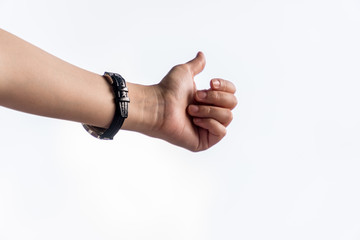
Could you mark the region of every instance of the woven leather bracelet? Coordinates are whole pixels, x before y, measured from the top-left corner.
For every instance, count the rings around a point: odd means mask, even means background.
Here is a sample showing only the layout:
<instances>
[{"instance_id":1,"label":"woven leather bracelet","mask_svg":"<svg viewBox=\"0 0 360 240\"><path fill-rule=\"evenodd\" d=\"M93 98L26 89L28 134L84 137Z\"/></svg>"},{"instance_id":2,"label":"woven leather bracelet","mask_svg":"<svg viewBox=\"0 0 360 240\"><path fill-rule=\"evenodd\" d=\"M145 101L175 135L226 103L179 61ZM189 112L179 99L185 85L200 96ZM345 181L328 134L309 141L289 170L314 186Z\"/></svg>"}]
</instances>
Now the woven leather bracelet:
<instances>
[{"instance_id":1,"label":"woven leather bracelet","mask_svg":"<svg viewBox=\"0 0 360 240\"><path fill-rule=\"evenodd\" d=\"M128 105L130 101L128 94L128 90L126 86L126 83L124 79L120 74L108 72L105 72L103 76L111 85L114 93L114 100L116 107L114 116L112 122L109 127L106 129L85 124L82 125L88 133L95 137L99 139L108 140L112 140L113 138L122 126L124 121L128 116Z\"/></svg>"}]
</instances>

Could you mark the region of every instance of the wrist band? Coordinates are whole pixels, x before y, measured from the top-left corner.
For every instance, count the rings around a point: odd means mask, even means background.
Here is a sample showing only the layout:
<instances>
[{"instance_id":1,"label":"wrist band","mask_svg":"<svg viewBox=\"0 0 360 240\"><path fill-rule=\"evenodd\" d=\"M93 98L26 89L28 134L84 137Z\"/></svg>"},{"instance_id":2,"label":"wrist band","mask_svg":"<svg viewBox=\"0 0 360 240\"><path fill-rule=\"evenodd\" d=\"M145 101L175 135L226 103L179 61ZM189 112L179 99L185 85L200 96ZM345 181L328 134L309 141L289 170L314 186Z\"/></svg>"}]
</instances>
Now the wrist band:
<instances>
[{"instance_id":1,"label":"wrist band","mask_svg":"<svg viewBox=\"0 0 360 240\"><path fill-rule=\"evenodd\" d=\"M124 79L120 74L108 72L105 72L103 76L111 85L115 96L114 100L116 107L114 116L112 122L109 127L106 129L85 124L82 125L88 133L95 137L99 139L108 140L112 140L113 138L122 126L124 121L128 116L128 104L130 100L128 96L128 90L126 86L126 83Z\"/></svg>"}]
</instances>

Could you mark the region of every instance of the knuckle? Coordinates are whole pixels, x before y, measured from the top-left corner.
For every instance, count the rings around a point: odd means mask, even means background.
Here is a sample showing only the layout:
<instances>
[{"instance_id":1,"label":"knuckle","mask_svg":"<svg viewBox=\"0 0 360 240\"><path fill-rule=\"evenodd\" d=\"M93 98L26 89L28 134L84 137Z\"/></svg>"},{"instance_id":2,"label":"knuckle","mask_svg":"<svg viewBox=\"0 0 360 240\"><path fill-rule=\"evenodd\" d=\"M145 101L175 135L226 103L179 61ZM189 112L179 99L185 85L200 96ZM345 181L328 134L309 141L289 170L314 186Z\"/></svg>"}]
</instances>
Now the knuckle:
<instances>
[{"instance_id":1,"label":"knuckle","mask_svg":"<svg viewBox=\"0 0 360 240\"><path fill-rule=\"evenodd\" d=\"M228 123L230 123L233 119L233 114L231 110L227 109L228 113L227 112L228 119Z\"/></svg>"},{"instance_id":2,"label":"knuckle","mask_svg":"<svg viewBox=\"0 0 360 240\"><path fill-rule=\"evenodd\" d=\"M203 116L207 116L209 115L211 110L210 110L208 106L199 106L199 112L200 116L205 117Z\"/></svg>"},{"instance_id":3,"label":"knuckle","mask_svg":"<svg viewBox=\"0 0 360 240\"><path fill-rule=\"evenodd\" d=\"M221 129L220 131L220 135L223 139L224 136L226 136L227 131L225 127Z\"/></svg>"},{"instance_id":4,"label":"knuckle","mask_svg":"<svg viewBox=\"0 0 360 240\"><path fill-rule=\"evenodd\" d=\"M228 84L227 81L223 80L221 80L221 82L222 90L227 92L228 88Z\"/></svg>"},{"instance_id":5,"label":"knuckle","mask_svg":"<svg viewBox=\"0 0 360 240\"><path fill-rule=\"evenodd\" d=\"M220 92L212 91L211 91L209 95L213 101L217 102L218 101L222 98L221 97L219 93Z\"/></svg>"},{"instance_id":6,"label":"knuckle","mask_svg":"<svg viewBox=\"0 0 360 240\"><path fill-rule=\"evenodd\" d=\"M230 81L224 80L224 91L231 93L235 93L236 92L236 88L234 84Z\"/></svg>"},{"instance_id":7,"label":"knuckle","mask_svg":"<svg viewBox=\"0 0 360 240\"><path fill-rule=\"evenodd\" d=\"M237 89L236 90L236 86L233 84L232 85L234 94L235 93Z\"/></svg>"},{"instance_id":8,"label":"knuckle","mask_svg":"<svg viewBox=\"0 0 360 240\"><path fill-rule=\"evenodd\" d=\"M238 101L235 95L234 94L233 99L232 109L236 107L238 103Z\"/></svg>"},{"instance_id":9,"label":"knuckle","mask_svg":"<svg viewBox=\"0 0 360 240\"><path fill-rule=\"evenodd\" d=\"M206 107L206 112L208 116L212 116L213 114L213 108L211 107Z\"/></svg>"},{"instance_id":10,"label":"knuckle","mask_svg":"<svg viewBox=\"0 0 360 240\"><path fill-rule=\"evenodd\" d=\"M231 110L229 109L225 109L225 113L224 114L225 116L223 118L223 123L226 127L232 122L233 118L233 114Z\"/></svg>"},{"instance_id":11,"label":"knuckle","mask_svg":"<svg viewBox=\"0 0 360 240\"><path fill-rule=\"evenodd\" d=\"M199 146L192 146L188 148L190 149L189 150L192 152L197 152L201 151L201 147Z\"/></svg>"}]
</instances>

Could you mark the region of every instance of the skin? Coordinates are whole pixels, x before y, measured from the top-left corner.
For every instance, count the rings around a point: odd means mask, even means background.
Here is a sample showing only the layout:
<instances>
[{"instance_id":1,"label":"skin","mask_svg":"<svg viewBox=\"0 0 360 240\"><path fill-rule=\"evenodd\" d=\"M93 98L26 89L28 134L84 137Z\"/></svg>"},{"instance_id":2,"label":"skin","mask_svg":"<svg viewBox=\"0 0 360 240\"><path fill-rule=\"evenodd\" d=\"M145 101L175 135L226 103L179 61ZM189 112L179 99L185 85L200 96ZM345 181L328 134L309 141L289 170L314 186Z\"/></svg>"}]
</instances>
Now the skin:
<instances>
[{"instance_id":1,"label":"skin","mask_svg":"<svg viewBox=\"0 0 360 240\"><path fill-rule=\"evenodd\" d=\"M66 62L1 29L0 30L0 105L6 107L33 114L50 117L69 120L101 127L108 127L112 120L115 109L112 90L109 85L102 76L77 67ZM147 86L127 82L131 102L129 106L129 115L123 125L122 129L140 132L149 136L163 139L171 143L192 151L201 151L210 148L222 139L226 133L226 128L232 120L232 109L238 104L234 94L236 90L234 84L223 79L212 79L208 90L197 90L194 77L205 68L205 56L200 51L194 59L186 63L175 66L170 71L158 84Z\"/></svg>"}]
</instances>

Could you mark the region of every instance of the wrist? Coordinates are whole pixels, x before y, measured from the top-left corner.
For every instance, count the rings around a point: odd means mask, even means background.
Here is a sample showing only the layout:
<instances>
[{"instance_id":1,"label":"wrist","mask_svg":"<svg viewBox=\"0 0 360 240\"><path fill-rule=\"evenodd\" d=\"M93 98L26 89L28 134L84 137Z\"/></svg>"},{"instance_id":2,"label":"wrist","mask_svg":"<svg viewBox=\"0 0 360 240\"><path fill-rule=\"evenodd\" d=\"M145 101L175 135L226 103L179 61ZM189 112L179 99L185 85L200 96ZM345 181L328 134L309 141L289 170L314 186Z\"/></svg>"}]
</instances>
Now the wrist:
<instances>
[{"instance_id":1,"label":"wrist","mask_svg":"<svg viewBox=\"0 0 360 240\"><path fill-rule=\"evenodd\" d=\"M122 129L127 130L136 131L148 135L153 135L160 127L163 121L164 103L161 93L157 85L148 86L131 83L126 83L129 90L129 97L131 101L129 105L128 118L124 122Z\"/></svg>"}]
</instances>

